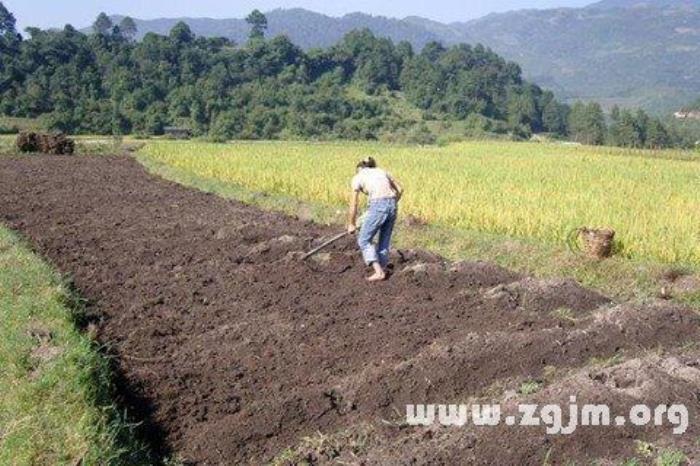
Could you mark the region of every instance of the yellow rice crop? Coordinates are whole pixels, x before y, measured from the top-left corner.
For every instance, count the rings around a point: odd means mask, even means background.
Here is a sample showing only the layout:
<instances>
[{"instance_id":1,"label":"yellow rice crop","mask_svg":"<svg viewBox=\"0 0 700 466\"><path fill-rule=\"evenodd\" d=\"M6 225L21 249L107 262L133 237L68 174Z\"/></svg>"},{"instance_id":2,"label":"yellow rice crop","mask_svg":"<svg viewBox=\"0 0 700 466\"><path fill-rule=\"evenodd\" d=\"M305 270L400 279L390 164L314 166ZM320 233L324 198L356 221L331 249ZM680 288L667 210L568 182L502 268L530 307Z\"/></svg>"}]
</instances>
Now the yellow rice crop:
<instances>
[{"instance_id":1,"label":"yellow rice crop","mask_svg":"<svg viewBox=\"0 0 700 466\"><path fill-rule=\"evenodd\" d=\"M222 145L204 143L159 141L150 143L141 151L144 156L200 177L237 184L254 191L278 193L334 206L344 204L349 196L349 181L357 161L367 155L372 155L405 186L407 194L401 205L401 211L443 226L535 239L562 244L569 230L581 226L607 226L616 230L624 256L670 262L700 263L700 159L667 152L662 158L639 152L630 153L621 150L548 144L497 142L470 142L441 147L415 147L365 143L245 142Z\"/></svg>"}]
</instances>

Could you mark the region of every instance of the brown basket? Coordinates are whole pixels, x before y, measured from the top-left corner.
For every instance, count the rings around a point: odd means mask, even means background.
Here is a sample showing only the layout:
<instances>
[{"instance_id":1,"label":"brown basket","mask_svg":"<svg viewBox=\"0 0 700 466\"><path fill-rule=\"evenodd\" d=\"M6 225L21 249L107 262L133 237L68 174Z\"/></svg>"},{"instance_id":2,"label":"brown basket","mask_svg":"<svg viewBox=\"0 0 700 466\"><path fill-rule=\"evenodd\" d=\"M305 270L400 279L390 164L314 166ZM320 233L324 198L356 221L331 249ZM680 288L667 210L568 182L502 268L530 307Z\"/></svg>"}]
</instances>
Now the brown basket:
<instances>
[{"instance_id":1,"label":"brown basket","mask_svg":"<svg viewBox=\"0 0 700 466\"><path fill-rule=\"evenodd\" d=\"M585 227L574 229L570 234L568 240L568 244L572 250L581 250L578 240L582 238L584 252L590 257L598 259L608 258L612 255L613 249L613 243L615 235L615 231L611 229L596 229Z\"/></svg>"}]
</instances>

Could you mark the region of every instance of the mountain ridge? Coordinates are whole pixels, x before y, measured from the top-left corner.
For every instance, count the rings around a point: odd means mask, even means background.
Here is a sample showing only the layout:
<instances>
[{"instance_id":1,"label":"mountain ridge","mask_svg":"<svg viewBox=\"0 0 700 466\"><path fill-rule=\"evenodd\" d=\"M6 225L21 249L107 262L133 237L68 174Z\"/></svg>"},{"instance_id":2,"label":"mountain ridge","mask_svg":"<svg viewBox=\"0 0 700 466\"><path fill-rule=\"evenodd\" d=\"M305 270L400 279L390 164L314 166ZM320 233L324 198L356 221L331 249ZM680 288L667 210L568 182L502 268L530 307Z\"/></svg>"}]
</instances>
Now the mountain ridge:
<instances>
[{"instance_id":1,"label":"mountain ridge","mask_svg":"<svg viewBox=\"0 0 700 466\"><path fill-rule=\"evenodd\" d=\"M700 6L700 0L602 0L584 7L591 9L623 9L646 8L692 7L696 7Z\"/></svg>"},{"instance_id":2,"label":"mountain ridge","mask_svg":"<svg viewBox=\"0 0 700 466\"><path fill-rule=\"evenodd\" d=\"M472 44L481 43L508 59L520 63L526 78L554 91L561 98L569 100L599 100L605 105L640 106L658 113L667 112L698 97L700 86L700 0L604 0L582 8L531 9L492 14L469 21L444 23L416 16L409 16L402 19L371 15L359 12L333 17L300 8L273 10L267 13L269 36L286 35L295 43L305 49L332 46L353 29L369 28L375 35L391 38L395 42L408 41L418 50L433 40L449 45L463 42ZM197 35L227 37L238 43L245 43L250 29L245 19L184 18L135 19L141 37L148 32L166 34L179 21L185 21ZM119 21L122 16L114 15L114 20Z\"/></svg>"}]
</instances>

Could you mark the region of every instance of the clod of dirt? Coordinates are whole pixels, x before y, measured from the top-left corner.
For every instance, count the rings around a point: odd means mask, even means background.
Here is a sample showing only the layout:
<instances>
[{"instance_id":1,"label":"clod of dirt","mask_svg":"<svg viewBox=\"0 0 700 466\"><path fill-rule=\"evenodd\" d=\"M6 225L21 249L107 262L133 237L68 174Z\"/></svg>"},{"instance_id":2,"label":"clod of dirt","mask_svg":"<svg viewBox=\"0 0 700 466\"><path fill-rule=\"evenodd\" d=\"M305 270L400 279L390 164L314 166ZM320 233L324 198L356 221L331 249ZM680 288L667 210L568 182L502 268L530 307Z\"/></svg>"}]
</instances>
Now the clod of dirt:
<instances>
[{"instance_id":1,"label":"clod of dirt","mask_svg":"<svg viewBox=\"0 0 700 466\"><path fill-rule=\"evenodd\" d=\"M694 357L690 357L684 361L676 357L668 357L661 363L661 367L672 377L679 378L692 384L697 387L700 387L700 358Z\"/></svg>"},{"instance_id":2,"label":"clod of dirt","mask_svg":"<svg viewBox=\"0 0 700 466\"><path fill-rule=\"evenodd\" d=\"M247 224L232 226L226 226L222 227L217 231L216 238L221 240L228 239L235 239L250 243L259 242L265 239L265 235L266 231L264 227L258 224L252 223L247 223Z\"/></svg>"},{"instance_id":3,"label":"clod of dirt","mask_svg":"<svg viewBox=\"0 0 700 466\"><path fill-rule=\"evenodd\" d=\"M274 260L284 257L288 253L303 247L304 241L296 236L288 235L281 235L270 240L261 242L255 245L249 250L247 255L248 257L252 256L265 255L267 259Z\"/></svg>"},{"instance_id":4,"label":"clod of dirt","mask_svg":"<svg viewBox=\"0 0 700 466\"><path fill-rule=\"evenodd\" d=\"M527 278L505 285L500 285L486 292L485 297L502 301L511 309L520 308L526 310L535 310L539 312L549 312L559 309L566 309L576 312L583 312L590 311L610 302L609 299L592 290L585 289L572 279L551 279L543 280L531 278Z\"/></svg>"},{"instance_id":5,"label":"clod of dirt","mask_svg":"<svg viewBox=\"0 0 700 466\"><path fill-rule=\"evenodd\" d=\"M284 261L289 263L292 262L296 262L300 261L304 257L306 253L303 251L291 251L286 254Z\"/></svg>"},{"instance_id":6,"label":"clod of dirt","mask_svg":"<svg viewBox=\"0 0 700 466\"><path fill-rule=\"evenodd\" d=\"M262 242L252 247L249 251L248 255L257 255L265 253L270 251L271 249L271 244L268 242Z\"/></svg>"},{"instance_id":7,"label":"clod of dirt","mask_svg":"<svg viewBox=\"0 0 700 466\"><path fill-rule=\"evenodd\" d=\"M684 269L676 267L671 267L663 272L659 277L661 284L660 290L656 296L661 299L669 299L674 296L700 292L700 277L692 274Z\"/></svg>"},{"instance_id":8,"label":"clod of dirt","mask_svg":"<svg viewBox=\"0 0 700 466\"><path fill-rule=\"evenodd\" d=\"M321 265L325 265L330 263L331 261L331 253L325 252L320 252L310 257L311 260L316 263Z\"/></svg>"},{"instance_id":9,"label":"clod of dirt","mask_svg":"<svg viewBox=\"0 0 700 466\"><path fill-rule=\"evenodd\" d=\"M299 238L295 236L289 235L282 235L282 236L275 238L273 238L272 242L282 244L291 244L295 243L299 241Z\"/></svg>"},{"instance_id":10,"label":"clod of dirt","mask_svg":"<svg viewBox=\"0 0 700 466\"><path fill-rule=\"evenodd\" d=\"M481 261L470 262L468 261L461 261L451 265L448 270L449 272L460 275L461 280L472 286L479 287L492 287L501 284L505 284L513 282L523 277L518 274L494 264Z\"/></svg>"},{"instance_id":11,"label":"clod of dirt","mask_svg":"<svg viewBox=\"0 0 700 466\"><path fill-rule=\"evenodd\" d=\"M403 268L400 272L400 274L405 275L411 274L417 276L426 275L430 276L439 274L444 272L444 268L441 264L437 263L418 263L416 264L407 266Z\"/></svg>"},{"instance_id":12,"label":"clod of dirt","mask_svg":"<svg viewBox=\"0 0 700 466\"><path fill-rule=\"evenodd\" d=\"M499 308L510 310L514 310L518 308L519 304L519 296L516 292L504 285L499 285L485 291L484 298L496 302Z\"/></svg>"},{"instance_id":13,"label":"clod of dirt","mask_svg":"<svg viewBox=\"0 0 700 466\"><path fill-rule=\"evenodd\" d=\"M225 226L216 231L215 238L218 240L224 240L236 237L240 231L240 227L234 226Z\"/></svg>"},{"instance_id":14,"label":"clod of dirt","mask_svg":"<svg viewBox=\"0 0 700 466\"><path fill-rule=\"evenodd\" d=\"M688 294L693 293L700 292L700 277L693 275L685 275L675 280L672 285L672 289L675 293L682 294Z\"/></svg>"},{"instance_id":15,"label":"clod of dirt","mask_svg":"<svg viewBox=\"0 0 700 466\"><path fill-rule=\"evenodd\" d=\"M606 387L637 399L656 395L659 386L667 384L669 380L678 379L697 387L700 383L700 369L683 363L676 357L668 357L664 358L655 355L644 358L635 358L610 367L592 371L590 375L591 380L601 383Z\"/></svg>"},{"instance_id":16,"label":"clod of dirt","mask_svg":"<svg viewBox=\"0 0 700 466\"><path fill-rule=\"evenodd\" d=\"M349 413L356 408L355 403L351 400L346 399L338 389L334 388L326 392L324 392L324 396L330 400L331 408L338 412L341 416Z\"/></svg>"},{"instance_id":17,"label":"clod of dirt","mask_svg":"<svg viewBox=\"0 0 700 466\"><path fill-rule=\"evenodd\" d=\"M393 256L399 264L404 264L410 262L435 263L443 262L442 258L436 254L426 251L410 249L406 249L402 250L397 250Z\"/></svg>"},{"instance_id":18,"label":"clod of dirt","mask_svg":"<svg viewBox=\"0 0 700 466\"><path fill-rule=\"evenodd\" d=\"M321 252L314 255L307 259L307 263L313 270L322 271L333 274L341 274L353 268L357 262L357 256L355 253L330 251L332 252Z\"/></svg>"}]
</instances>

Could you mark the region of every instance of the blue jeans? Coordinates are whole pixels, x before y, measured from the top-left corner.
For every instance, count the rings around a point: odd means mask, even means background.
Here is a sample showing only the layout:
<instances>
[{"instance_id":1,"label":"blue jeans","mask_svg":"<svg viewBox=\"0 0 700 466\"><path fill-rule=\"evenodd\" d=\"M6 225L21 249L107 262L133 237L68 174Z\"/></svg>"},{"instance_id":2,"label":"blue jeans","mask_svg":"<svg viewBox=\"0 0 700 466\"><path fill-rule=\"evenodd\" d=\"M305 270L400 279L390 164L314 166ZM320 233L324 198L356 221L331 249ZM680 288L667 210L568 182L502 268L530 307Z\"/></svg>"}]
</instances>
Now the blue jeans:
<instances>
[{"instance_id":1,"label":"blue jeans","mask_svg":"<svg viewBox=\"0 0 700 466\"><path fill-rule=\"evenodd\" d=\"M386 267L389 261L389 253L391 238L397 215L397 203L395 198L383 198L370 201L368 210L358 236L358 244L361 250L365 262L368 266L375 262L379 262L382 267ZM374 238L378 233L378 239L376 247L372 242Z\"/></svg>"}]
</instances>

